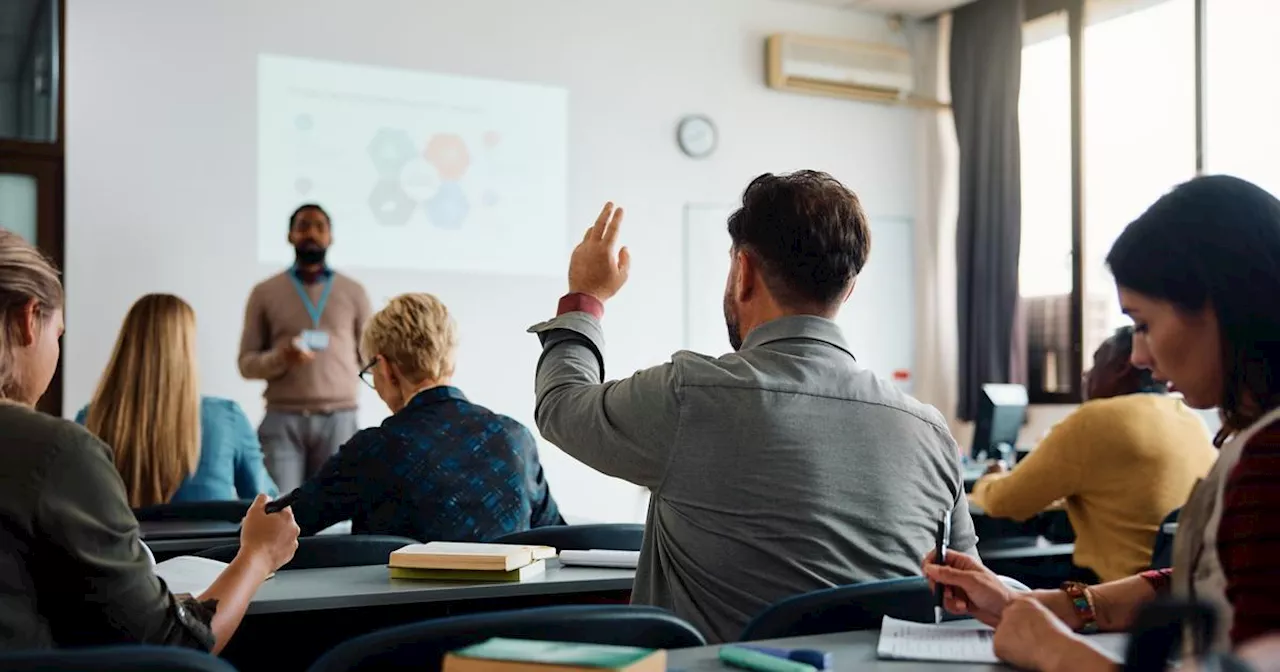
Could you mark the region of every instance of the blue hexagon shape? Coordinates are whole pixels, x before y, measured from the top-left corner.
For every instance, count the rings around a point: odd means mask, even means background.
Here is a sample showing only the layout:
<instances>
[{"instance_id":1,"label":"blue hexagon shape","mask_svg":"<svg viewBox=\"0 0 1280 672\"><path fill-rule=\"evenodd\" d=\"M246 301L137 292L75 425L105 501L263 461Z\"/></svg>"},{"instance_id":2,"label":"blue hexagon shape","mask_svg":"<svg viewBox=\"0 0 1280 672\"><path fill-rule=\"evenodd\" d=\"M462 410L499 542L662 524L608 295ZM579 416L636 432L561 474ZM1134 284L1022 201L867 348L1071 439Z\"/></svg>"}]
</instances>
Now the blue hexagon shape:
<instances>
[{"instance_id":1,"label":"blue hexagon shape","mask_svg":"<svg viewBox=\"0 0 1280 672\"><path fill-rule=\"evenodd\" d=\"M383 180L376 185L370 194L368 204L375 220L379 223L386 226L401 226L407 223L415 207L415 203L395 181Z\"/></svg>"},{"instance_id":2,"label":"blue hexagon shape","mask_svg":"<svg viewBox=\"0 0 1280 672\"><path fill-rule=\"evenodd\" d=\"M382 128L375 135L368 147L368 152L380 178L386 180L398 177L403 168L416 154L414 144L408 133L401 129Z\"/></svg>"},{"instance_id":3,"label":"blue hexagon shape","mask_svg":"<svg viewBox=\"0 0 1280 672\"><path fill-rule=\"evenodd\" d=\"M469 213L470 207L467 197L460 185L455 182L444 182L440 186L435 196L425 201L427 215L432 224L439 228L452 229L457 229L462 227Z\"/></svg>"}]
</instances>

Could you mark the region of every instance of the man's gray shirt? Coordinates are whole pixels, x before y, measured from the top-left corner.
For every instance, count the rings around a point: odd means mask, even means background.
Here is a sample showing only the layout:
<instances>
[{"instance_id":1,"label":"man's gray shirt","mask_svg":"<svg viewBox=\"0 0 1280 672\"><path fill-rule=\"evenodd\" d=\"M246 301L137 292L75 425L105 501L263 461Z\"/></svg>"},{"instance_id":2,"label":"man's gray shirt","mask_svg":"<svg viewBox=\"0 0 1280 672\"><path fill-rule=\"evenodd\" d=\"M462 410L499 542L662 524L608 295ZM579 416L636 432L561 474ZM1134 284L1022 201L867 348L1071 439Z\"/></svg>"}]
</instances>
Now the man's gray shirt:
<instances>
[{"instance_id":1,"label":"man's gray shirt","mask_svg":"<svg viewBox=\"0 0 1280 672\"><path fill-rule=\"evenodd\" d=\"M668 363L602 385L604 340L600 323L589 313L571 312L534 327L544 346L536 377L536 423L544 437L591 468L651 489L652 495L632 601L667 608L693 624L713 642L735 641L751 618L783 598L823 588L919 574L922 559L932 546L941 514L951 511L951 548L970 553L977 543L961 479L957 446L940 414L857 364L834 321L808 316L782 318L752 330L739 352L718 358L680 351Z\"/></svg>"}]
</instances>

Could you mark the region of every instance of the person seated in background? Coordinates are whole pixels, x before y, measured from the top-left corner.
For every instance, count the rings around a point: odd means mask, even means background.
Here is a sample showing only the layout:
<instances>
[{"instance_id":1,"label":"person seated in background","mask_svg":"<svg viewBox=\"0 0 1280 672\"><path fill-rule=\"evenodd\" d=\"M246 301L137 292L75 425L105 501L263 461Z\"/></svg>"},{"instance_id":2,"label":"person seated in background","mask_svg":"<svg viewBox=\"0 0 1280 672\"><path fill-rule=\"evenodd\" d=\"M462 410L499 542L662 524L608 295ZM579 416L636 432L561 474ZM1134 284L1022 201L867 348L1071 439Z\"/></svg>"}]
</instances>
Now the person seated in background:
<instances>
[{"instance_id":1,"label":"person seated in background","mask_svg":"<svg viewBox=\"0 0 1280 672\"><path fill-rule=\"evenodd\" d=\"M487 541L515 532L564 523L546 482L532 433L517 421L470 402L460 389L452 386L457 342L456 326L446 307L432 294L415 293L398 296L369 320L361 339L361 349L368 361L360 377L375 390L393 414L378 427L360 430L315 475L292 493L295 515L303 534L313 534L337 522L351 519L353 533L403 536L423 541Z\"/></svg>"},{"instance_id":2,"label":"person seated in background","mask_svg":"<svg viewBox=\"0 0 1280 672\"><path fill-rule=\"evenodd\" d=\"M130 505L135 508L175 502L250 499L261 493L275 498L278 490L267 472L258 438L241 408L232 400L198 395L195 311L181 298L166 294L147 294L134 303L126 315L110 359L90 404L78 412L76 420L113 448L115 464L125 482Z\"/></svg>"},{"instance_id":3,"label":"person seated in background","mask_svg":"<svg viewBox=\"0 0 1280 672\"><path fill-rule=\"evenodd\" d=\"M870 231L858 197L830 175L814 171L758 176L745 190L741 207L727 221L732 259L723 299L731 353L718 358L680 351L668 363L604 383L603 305L626 283L630 259L627 249L615 250L624 213L608 203L571 256L568 295L560 301L558 318L532 327L544 344L536 376L536 419L543 436L591 468L651 489L652 494L632 601L664 607L694 624L712 642L735 641L750 619L780 599L822 588L919 574L919 557L933 545L942 516L951 516L951 548L971 552L977 544L960 473L958 448L941 414L859 365L834 318L852 291L870 251Z\"/></svg>"},{"instance_id":4,"label":"person seated in background","mask_svg":"<svg viewBox=\"0 0 1280 672\"><path fill-rule=\"evenodd\" d=\"M1054 427L1012 472L986 475L975 484L970 500L989 516L1026 521L1059 499L1065 499L1068 517L1076 534L1073 579L1089 583L1116 580L1149 568L1159 527L1168 514L1185 503L1197 481L1208 473L1217 457L1204 421L1179 399L1167 395L1167 386L1154 381L1150 371L1137 368L1130 363L1134 336L1133 326L1123 327L1099 347L1083 385L1087 401Z\"/></svg>"},{"instance_id":5,"label":"person seated in background","mask_svg":"<svg viewBox=\"0 0 1280 672\"><path fill-rule=\"evenodd\" d=\"M290 510L266 514L267 497L261 494L247 512L240 534L240 550L233 561L201 596L174 595L154 573L121 478L112 463L110 447L77 424L36 411L33 406L45 392L57 366L63 325L63 290L52 264L16 234L0 229L0 651L130 643L164 644L219 651L232 636L259 585L294 556L298 531Z\"/></svg>"}]
</instances>

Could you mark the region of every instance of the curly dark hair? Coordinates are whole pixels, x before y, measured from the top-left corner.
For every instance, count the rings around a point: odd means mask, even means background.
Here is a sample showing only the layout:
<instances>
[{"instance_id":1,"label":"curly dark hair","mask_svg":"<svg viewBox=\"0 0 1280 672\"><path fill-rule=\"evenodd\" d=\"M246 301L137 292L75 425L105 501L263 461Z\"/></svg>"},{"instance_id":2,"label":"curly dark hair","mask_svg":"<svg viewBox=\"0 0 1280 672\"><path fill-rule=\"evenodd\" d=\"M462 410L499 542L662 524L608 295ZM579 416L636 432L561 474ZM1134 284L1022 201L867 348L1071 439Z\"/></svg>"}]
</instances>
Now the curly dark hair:
<instances>
[{"instance_id":1,"label":"curly dark hair","mask_svg":"<svg viewBox=\"0 0 1280 672\"><path fill-rule=\"evenodd\" d=\"M828 308L838 303L848 287L865 265L870 251L870 233L866 216L857 196L832 176L822 172L806 170L783 175L765 174L754 179L744 192L741 207L728 219L728 229L735 250L745 250L760 262L766 285L779 302L793 308Z\"/></svg>"}]
</instances>

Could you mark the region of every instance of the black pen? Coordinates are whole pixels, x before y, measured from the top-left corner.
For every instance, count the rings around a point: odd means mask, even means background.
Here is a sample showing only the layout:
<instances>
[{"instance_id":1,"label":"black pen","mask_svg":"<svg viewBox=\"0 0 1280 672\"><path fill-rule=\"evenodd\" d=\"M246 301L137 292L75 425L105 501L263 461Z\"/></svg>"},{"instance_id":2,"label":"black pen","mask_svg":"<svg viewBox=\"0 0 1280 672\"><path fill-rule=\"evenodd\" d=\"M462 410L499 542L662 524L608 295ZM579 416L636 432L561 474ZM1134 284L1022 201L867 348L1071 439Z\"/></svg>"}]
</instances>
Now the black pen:
<instances>
[{"instance_id":1,"label":"black pen","mask_svg":"<svg viewBox=\"0 0 1280 672\"><path fill-rule=\"evenodd\" d=\"M265 512L269 514L277 513L284 509L289 507L295 502L298 497L299 489L296 489L276 500L268 502L265 506Z\"/></svg>"},{"instance_id":2,"label":"black pen","mask_svg":"<svg viewBox=\"0 0 1280 672\"><path fill-rule=\"evenodd\" d=\"M934 564L946 566L946 557L950 534L950 513L944 511L937 527L934 560ZM944 606L944 585L940 582L935 582L935 623L941 623Z\"/></svg>"}]
</instances>

